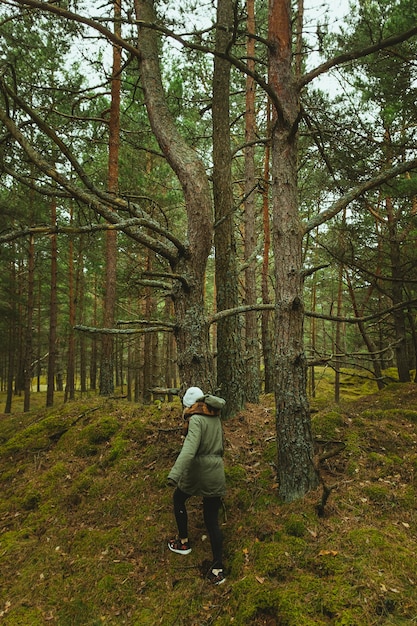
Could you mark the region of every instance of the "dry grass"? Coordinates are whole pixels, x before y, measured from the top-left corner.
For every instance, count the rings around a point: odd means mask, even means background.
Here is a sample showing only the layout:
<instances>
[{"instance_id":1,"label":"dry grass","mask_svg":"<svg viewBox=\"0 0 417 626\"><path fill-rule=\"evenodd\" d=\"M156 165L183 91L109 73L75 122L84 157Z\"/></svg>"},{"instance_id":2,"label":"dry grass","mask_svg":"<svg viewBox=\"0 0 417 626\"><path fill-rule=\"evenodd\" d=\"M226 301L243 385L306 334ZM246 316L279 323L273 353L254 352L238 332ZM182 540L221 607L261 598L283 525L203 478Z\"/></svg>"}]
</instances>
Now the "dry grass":
<instances>
[{"instance_id":1,"label":"dry grass","mask_svg":"<svg viewBox=\"0 0 417 626\"><path fill-rule=\"evenodd\" d=\"M417 385L392 385L383 392L333 406L324 406L322 398L316 402L321 409L313 415L313 427L322 451L330 440L344 441L344 451L321 464L324 481L333 488L322 518L316 514L322 491L286 506L277 499L275 479L275 425L272 399L266 396L259 406L250 406L224 425L228 487L224 532L228 580L221 588L212 588L204 579L204 563L210 556L198 498L190 503L190 534L194 551L186 557L169 553L165 541L175 531L171 507L172 492L164 483L180 446L180 404L156 403L149 408L130 404L123 400L83 399L48 410L39 407L27 414L0 415L0 467L1 473L0 622L9 626L24 625L94 626L101 624L188 626L221 625L307 626L311 624L343 626L417 624L417 568L416 559Z\"/></svg>"}]
</instances>

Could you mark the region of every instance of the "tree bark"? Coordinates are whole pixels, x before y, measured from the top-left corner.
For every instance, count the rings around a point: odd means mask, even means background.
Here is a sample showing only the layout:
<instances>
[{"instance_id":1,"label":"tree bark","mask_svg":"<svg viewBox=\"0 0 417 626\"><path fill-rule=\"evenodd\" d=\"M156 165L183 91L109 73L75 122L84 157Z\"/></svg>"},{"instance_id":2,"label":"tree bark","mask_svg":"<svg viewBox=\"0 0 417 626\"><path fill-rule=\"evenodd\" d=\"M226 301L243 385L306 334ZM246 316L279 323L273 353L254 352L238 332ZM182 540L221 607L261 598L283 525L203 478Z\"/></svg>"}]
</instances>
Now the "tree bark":
<instances>
[{"instance_id":1,"label":"tree bark","mask_svg":"<svg viewBox=\"0 0 417 626\"><path fill-rule=\"evenodd\" d=\"M76 316L75 311L76 301L74 293L74 244L72 239L69 239L69 246L68 273L68 281L69 291L68 296L69 318L69 334L68 341L67 364L67 370L64 400L74 400L75 396L75 339L74 328L76 321ZM71 205L70 214L70 220L72 223L73 217L73 209Z\"/></svg>"},{"instance_id":2,"label":"tree bark","mask_svg":"<svg viewBox=\"0 0 417 626\"><path fill-rule=\"evenodd\" d=\"M30 410L30 400L32 373L33 347L33 321L34 303L35 259L35 250L34 237L30 236L29 241L28 264L27 293L27 307L26 320L25 343L24 366L24 413Z\"/></svg>"},{"instance_id":3,"label":"tree bark","mask_svg":"<svg viewBox=\"0 0 417 626\"><path fill-rule=\"evenodd\" d=\"M249 305L257 302L256 259L255 254L258 236L255 203L255 189L257 188L255 174L255 149L254 144L256 137L255 93L256 84L252 76L248 75L246 79L245 143L244 157L245 161L245 199L244 210L245 218L244 255L246 263L245 276L245 303ZM246 357L245 368L246 376L245 397L248 402L257 403L259 399L260 385L259 375L260 371L259 354L258 317L256 311L249 311L245 317L245 353ZM247 49L248 67L253 73L255 69L255 39L249 35L255 32L254 0L247 0L247 7L248 17L247 21L248 31Z\"/></svg>"},{"instance_id":4,"label":"tree bark","mask_svg":"<svg viewBox=\"0 0 417 626\"><path fill-rule=\"evenodd\" d=\"M119 163L120 123L121 63L121 47L113 44L113 63L111 85L111 99L109 125L108 183L108 189L111 194L117 195L118 191ZM117 241L117 230L107 230L106 235L106 241L105 256L106 260L105 279L104 309L103 326L109 328L114 325L114 314L116 301ZM114 341L112 335L103 335L101 342L100 389L100 395L105 396L113 395L114 389ZM114 28L117 35L121 34L121 6L119 0L114 0Z\"/></svg>"},{"instance_id":5,"label":"tree bark","mask_svg":"<svg viewBox=\"0 0 417 626\"><path fill-rule=\"evenodd\" d=\"M230 142L230 123L229 104L231 64L224 58L215 57L214 64L212 113L213 125L213 187L216 227L214 236L215 248L216 292L217 310L220 311L235 307L239 304L237 260L233 204L232 175L232 160ZM244 367L242 356L241 322L239 316L232 316L220 320L217 326L217 382L221 394L228 400L223 413L224 417L231 416L242 408L244 401L244 387L242 383ZM219 0L217 7L216 51L224 54L231 43L233 28L233 6L231 0Z\"/></svg>"},{"instance_id":6,"label":"tree bark","mask_svg":"<svg viewBox=\"0 0 417 626\"><path fill-rule=\"evenodd\" d=\"M276 423L277 439L279 494L284 501L294 501L319 484L313 461L313 444L306 381L306 360L303 344L303 314L302 229L298 212L297 183L297 130L300 107L299 92L292 75L291 0L271 0L268 35L270 48L269 67L269 79L278 97L279 106L275 109L272 124L272 147L271 188L273 223L272 228L276 290L275 323L275 373Z\"/></svg>"},{"instance_id":7,"label":"tree bark","mask_svg":"<svg viewBox=\"0 0 417 626\"><path fill-rule=\"evenodd\" d=\"M391 198L387 197L385 201L386 206L389 243L389 253L392 279L391 298L393 305L399 304L403 301L404 279L401 262L401 254L400 237L398 233L397 220L395 215ZM400 382L410 382L411 379L410 374L406 336L407 338L406 325L406 313L404 309L399 308L393 311L394 329L396 340L396 345L395 350L398 375Z\"/></svg>"},{"instance_id":8,"label":"tree bark","mask_svg":"<svg viewBox=\"0 0 417 626\"><path fill-rule=\"evenodd\" d=\"M263 237L264 241L263 250L262 275L261 285L262 299L263 304L268 305L271 303L269 287L270 276L269 275L269 257L271 245L269 191L270 161L270 143L268 142L266 146L264 161L264 183L262 208L263 224ZM262 314L261 332L262 334L262 347L264 371L264 393L272 393L274 390L273 340L272 333L271 311L265 310ZM270 120L271 104L268 100L267 105L267 136L269 136L271 127Z\"/></svg>"},{"instance_id":9,"label":"tree bark","mask_svg":"<svg viewBox=\"0 0 417 626\"><path fill-rule=\"evenodd\" d=\"M156 22L151 0L135 0L135 10L138 23L138 47L140 54L140 72L147 110L152 129L161 149L169 164L177 176L183 190L187 220L187 235L188 245L181 255L171 259L171 270L183 280L174 279L172 294L175 310L176 321L175 334L177 345L178 363L182 386L196 385L206 388L213 385L213 364L209 341L209 325L205 316L204 301L204 285L207 260L211 249L213 233L212 208L212 200L208 178L204 166L194 149L185 142L176 127L167 106L160 73L158 47L158 36L155 30L146 27L146 23Z\"/></svg>"},{"instance_id":10,"label":"tree bark","mask_svg":"<svg viewBox=\"0 0 417 626\"><path fill-rule=\"evenodd\" d=\"M51 271L50 294L50 314L48 364L47 377L46 407L52 407L54 401L55 379L57 348L57 328L58 312L57 289L57 274L58 270L57 249L57 234L51 236ZM51 225L53 228L56 224L56 201L54 197L51 202Z\"/></svg>"}]
</instances>

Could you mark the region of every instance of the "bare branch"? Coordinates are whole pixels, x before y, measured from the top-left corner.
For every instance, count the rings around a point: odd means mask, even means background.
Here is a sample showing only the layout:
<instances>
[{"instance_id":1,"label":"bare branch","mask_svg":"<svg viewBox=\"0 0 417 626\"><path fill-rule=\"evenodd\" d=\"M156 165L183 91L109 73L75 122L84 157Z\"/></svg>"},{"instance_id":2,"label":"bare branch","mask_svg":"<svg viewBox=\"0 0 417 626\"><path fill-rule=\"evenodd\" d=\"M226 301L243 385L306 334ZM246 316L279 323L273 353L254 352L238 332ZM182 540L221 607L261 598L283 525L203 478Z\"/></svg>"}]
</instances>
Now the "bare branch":
<instances>
[{"instance_id":1,"label":"bare branch","mask_svg":"<svg viewBox=\"0 0 417 626\"><path fill-rule=\"evenodd\" d=\"M354 324L361 322L365 322L380 318L396 310L406 308L417 303L417 298L403 302L376 313L361 317L354 317L332 316L310 311L305 311L304 314L307 317L327 320L334 322L342 322ZM245 305L221 311L216 313L209 318L209 324L217 323L220 320L228 316L244 314L250 311L257 311L274 310L276 305L272 303L270 304L263 304Z\"/></svg>"},{"instance_id":2,"label":"bare branch","mask_svg":"<svg viewBox=\"0 0 417 626\"><path fill-rule=\"evenodd\" d=\"M299 81L300 88L304 86L320 75L326 72L330 69L344 64L351 61L364 57L379 51L399 44L417 35L417 27L413 27L413 28L405 32L397 34L380 41L365 48L350 52L341 54L329 60L302 76Z\"/></svg>"},{"instance_id":3,"label":"bare branch","mask_svg":"<svg viewBox=\"0 0 417 626\"><path fill-rule=\"evenodd\" d=\"M0 236L0 243L8 243L12 241L32 235L39 235L46 236L62 234L69 235L73 235L112 230L121 230L123 231L134 226L143 225L143 220L136 218L122 221L119 223L109 224L111 223L92 224L81 226L65 226L57 225L53 227L45 226L38 226L28 227L5 234Z\"/></svg>"},{"instance_id":4,"label":"bare branch","mask_svg":"<svg viewBox=\"0 0 417 626\"><path fill-rule=\"evenodd\" d=\"M129 324L133 325L150 326L158 327L162 324L168 329L175 329L176 324L172 322L165 321L162 323L160 321L141 319L137 320L119 320L115 323L118 325L125 325Z\"/></svg>"},{"instance_id":5,"label":"bare branch","mask_svg":"<svg viewBox=\"0 0 417 626\"><path fill-rule=\"evenodd\" d=\"M147 333L162 332L172 332L173 328L168 326L162 325L158 326L154 326L147 328L125 329L107 328L103 328L91 327L83 325L75 325L73 328L78 331L90 334L111 335L130 335Z\"/></svg>"},{"instance_id":6,"label":"bare branch","mask_svg":"<svg viewBox=\"0 0 417 626\"><path fill-rule=\"evenodd\" d=\"M101 198L97 197L96 192L85 191L74 184L63 175L40 154L29 142L14 122L5 111L0 108L0 120L5 126L12 137L16 140L32 162L37 166L39 170L65 190L74 198L95 211L110 223L119 226L123 221L117 213L109 207L123 207L125 211L129 210L128 202L120 198L116 198L109 194L100 194ZM136 218L135 226L121 226L120 229L136 241L147 247L172 263L176 262L179 254L183 256L186 254L186 248L166 229L160 226L138 207L138 212L145 216ZM148 228L165 236L171 243L176 242L179 247L162 242L136 229L141 226Z\"/></svg>"},{"instance_id":7,"label":"bare branch","mask_svg":"<svg viewBox=\"0 0 417 626\"><path fill-rule=\"evenodd\" d=\"M411 300L397 304L382 311L376 313L361 317L352 317L334 316L322 314L315 312L305 311L305 316L307 317L326 320L334 322L341 322L354 324L360 322L366 322L374 320L382 317L397 310L406 308L412 305L417 304L417 298Z\"/></svg>"},{"instance_id":8,"label":"bare branch","mask_svg":"<svg viewBox=\"0 0 417 626\"><path fill-rule=\"evenodd\" d=\"M352 202L368 191L376 188L399 175L410 171L417 168L417 158L415 158L383 171L374 177L353 188L344 195L327 209L319 213L304 224L304 234L307 233L328 221L339 213L344 209Z\"/></svg>"}]
</instances>

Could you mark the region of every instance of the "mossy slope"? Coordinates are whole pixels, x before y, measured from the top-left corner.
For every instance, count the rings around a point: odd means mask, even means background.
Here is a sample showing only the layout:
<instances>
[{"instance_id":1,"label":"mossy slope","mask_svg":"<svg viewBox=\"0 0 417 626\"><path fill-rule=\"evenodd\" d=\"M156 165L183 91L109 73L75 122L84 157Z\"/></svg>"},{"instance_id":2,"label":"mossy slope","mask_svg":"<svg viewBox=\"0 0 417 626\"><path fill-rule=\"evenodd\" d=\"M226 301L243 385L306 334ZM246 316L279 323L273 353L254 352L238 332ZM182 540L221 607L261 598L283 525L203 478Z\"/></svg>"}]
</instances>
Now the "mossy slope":
<instances>
[{"instance_id":1,"label":"mossy slope","mask_svg":"<svg viewBox=\"0 0 417 626\"><path fill-rule=\"evenodd\" d=\"M345 444L343 452L323 463L322 472L326 484L334 487L322 518L317 515L320 490L288 506L278 502L275 478L274 416L270 396L259 406L251 406L224 425L228 487L223 523L228 579L224 586L213 589L204 579L205 560L211 556L198 499L191 500L189 509L193 552L187 557L171 554L165 540L175 531L171 507L172 491L165 485L166 475L181 445L179 402L138 407L121 400L92 399L60 406L54 410L0 417L1 525L0 570L0 622L9 626L28 625L89 626L108 624L185 626L226 625L308 626L313 624L343 626L411 624L417 615L417 567L416 556L417 390L415 385L391 385L385 391L338 406L327 406L313 415L313 427L320 450L338 440Z\"/></svg>"}]
</instances>

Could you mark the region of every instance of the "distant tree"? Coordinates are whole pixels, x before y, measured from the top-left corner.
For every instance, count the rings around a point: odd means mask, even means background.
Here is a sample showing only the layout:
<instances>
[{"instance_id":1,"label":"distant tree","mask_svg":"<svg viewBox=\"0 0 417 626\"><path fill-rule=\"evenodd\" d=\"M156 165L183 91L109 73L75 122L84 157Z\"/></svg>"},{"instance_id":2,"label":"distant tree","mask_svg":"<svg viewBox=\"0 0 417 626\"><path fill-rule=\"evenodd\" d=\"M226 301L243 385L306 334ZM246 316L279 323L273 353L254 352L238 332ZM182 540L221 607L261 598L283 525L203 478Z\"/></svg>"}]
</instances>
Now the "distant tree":
<instances>
[{"instance_id":1,"label":"distant tree","mask_svg":"<svg viewBox=\"0 0 417 626\"><path fill-rule=\"evenodd\" d=\"M57 292L58 286L58 253L57 234L53 233L50 240L51 245L50 256L50 288L49 311L49 329L48 352L47 385L46 406L49 407L53 406L54 398L57 357L57 344L58 336L57 332L58 318L58 296ZM56 229L57 219L57 209L56 200L53 196L50 203L51 215L51 228L53 232Z\"/></svg>"},{"instance_id":2,"label":"distant tree","mask_svg":"<svg viewBox=\"0 0 417 626\"><path fill-rule=\"evenodd\" d=\"M108 188L109 193L117 195L119 190L119 156L120 134L120 107L122 59L120 45L113 44L113 59L111 83L111 97L109 117ZM113 328L115 321L115 316L117 277L116 271L117 263L117 230L107 230L106 234L105 263L104 304L103 324L104 328ZM107 396L114 393L114 353L113 336L104 334L101 339L100 391L100 395ZM121 0L114 0L113 4L114 24L114 32L119 38L121 34Z\"/></svg>"}]
</instances>

